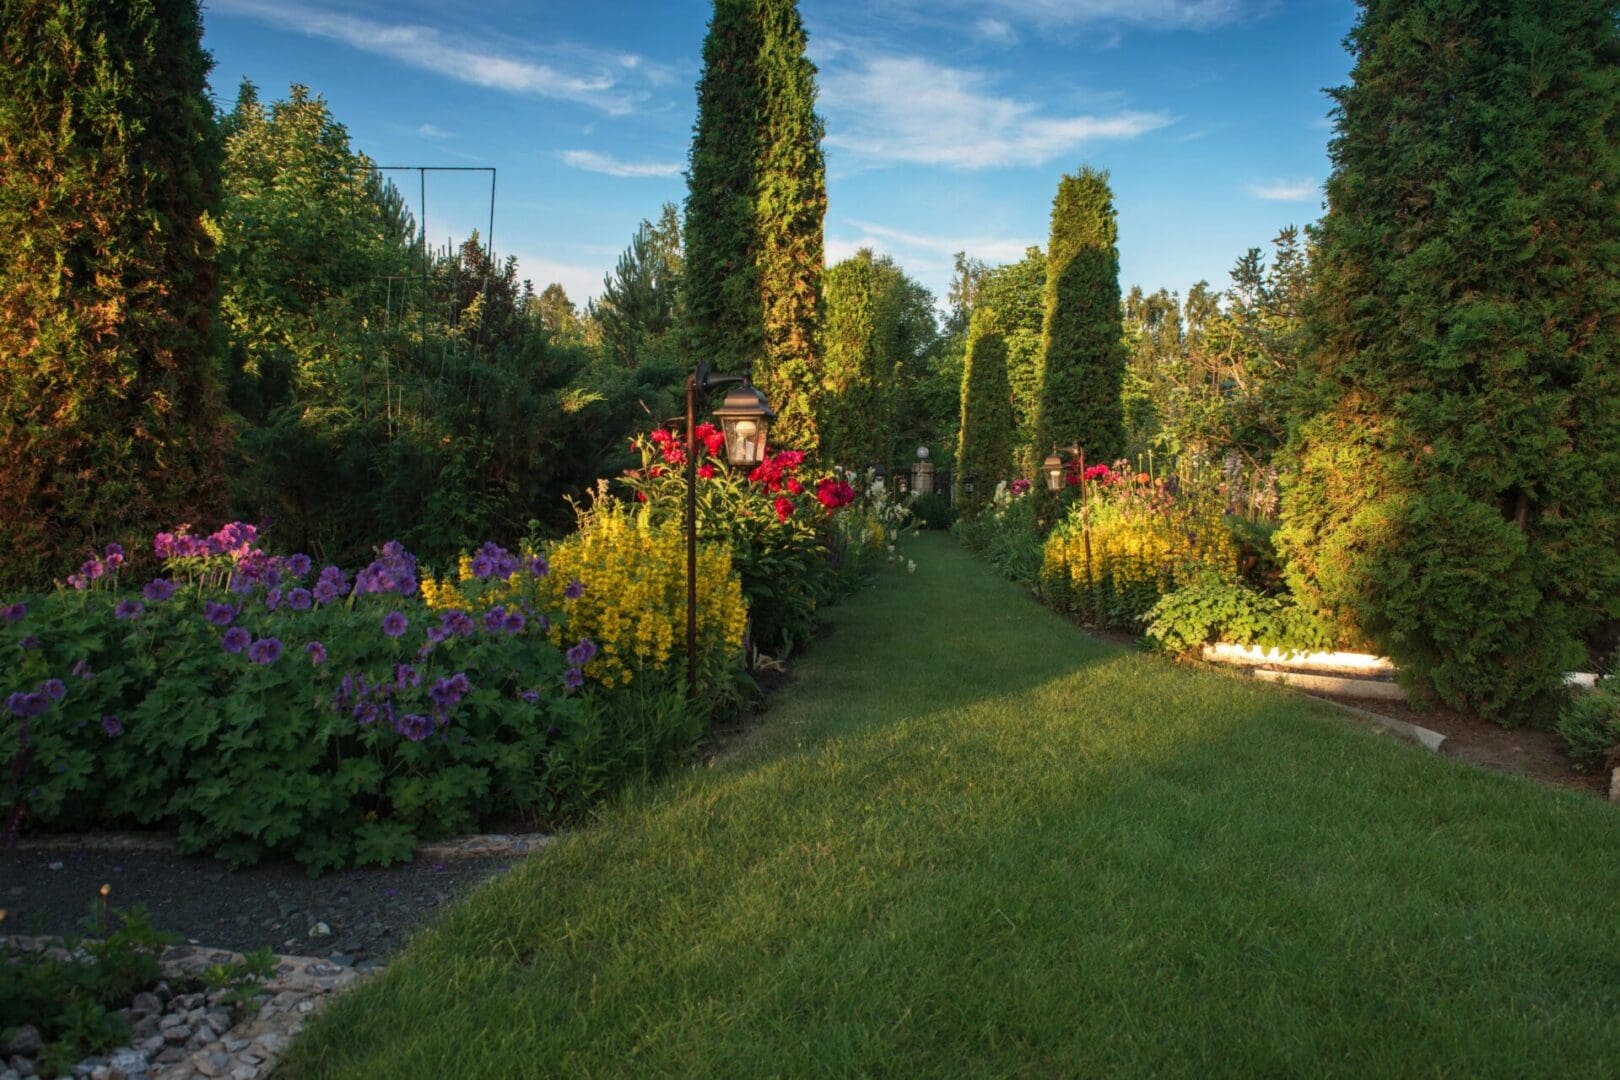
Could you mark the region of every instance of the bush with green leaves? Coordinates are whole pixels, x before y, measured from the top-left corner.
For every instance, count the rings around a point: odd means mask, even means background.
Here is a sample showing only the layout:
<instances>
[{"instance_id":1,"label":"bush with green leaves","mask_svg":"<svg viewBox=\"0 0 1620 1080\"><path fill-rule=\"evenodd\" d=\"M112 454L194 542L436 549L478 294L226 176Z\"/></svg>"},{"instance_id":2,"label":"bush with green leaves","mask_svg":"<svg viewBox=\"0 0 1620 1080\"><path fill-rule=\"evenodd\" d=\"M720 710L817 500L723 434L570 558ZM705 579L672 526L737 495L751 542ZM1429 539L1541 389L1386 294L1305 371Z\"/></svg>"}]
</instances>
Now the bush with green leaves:
<instances>
[{"instance_id":1,"label":"bush with green leaves","mask_svg":"<svg viewBox=\"0 0 1620 1080\"><path fill-rule=\"evenodd\" d=\"M6 828L173 827L182 852L210 852L237 866L288 853L311 870L408 859L419 840L474 830L493 817L523 815L552 822L582 810L601 790L669 755L663 732L634 733L622 723L622 704L584 686L580 670L596 649L592 641L570 642L567 652L547 639L548 614L528 601L537 589L486 610L475 593L548 572L543 557L519 558L486 544L464 610L431 611L419 597L415 558L394 542L352 580L335 565L316 573L307 556L267 556L250 526L235 524L209 537L161 533L153 545L168 573L134 590L119 582L123 551L115 546L87 563L69 587L0 609L0 655L8 659L2 738L9 751ZM688 718L652 708L649 722L685 725Z\"/></svg>"},{"instance_id":2,"label":"bush with green leaves","mask_svg":"<svg viewBox=\"0 0 1620 1080\"><path fill-rule=\"evenodd\" d=\"M181 937L156 930L144 908L124 912L108 907L105 888L81 926L85 936L69 936L59 949L35 947L0 935L0 1043L7 1042L9 1033L24 1025L34 1025L44 1046L39 1062L41 1076L65 1075L86 1056L115 1047L129 1038L129 1027L118 1014L136 994L156 983L160 977L159 960L166 946L180 943Z\"/></svg>"},{"instance_id":3,"label":"bush with green leaves","mask_svg":"<svg viewBox=\"0 0 1620 1080\"><path fill-rule=\"evenodd\" d=\"M1156 648L1171 654L1191 653L1206 644L1221 642L1243 645L1256 645L1289 653L1330 650L1334 643L1330 627L1285 596L1269 596L1231 578L1210 574L1164 595L1144 617L1146 635Z\"/></svg>"},{"instance_id":4,"label":"bush with green leaves","mask_svg":"<svg viewBox=\"0 0 1620 1080\"><path fill-rule=\"evenodd\" d=\"M1570 698L1560 711L1557 729L1572 757L1583 764L1609 768L1620 766L1620 656L1616 656L1590 693L1578 694Z\"/></svg>"},{"instance_id":5,"label":"bush with green leaves","mask_svg":"<svg viewBox=\"0 0 1620 1080\"><path fill-rule=\"evenodd\" d=\"M1356 59L1350 85L1335 90L1337 125L1326 215L1314 237L1310 370L1318 377L1307 419L1296 431L1278 541L1291 589L1301 602L1348 619L1434 697L1509 724L1549 720L1563 699L1562 673L1586 662L1584 636L1620 609L1620 318L1620 29L1611 0L1432 1L1367 3L1348 41Z\"/></svg>"},{"instance_id":6,"label":"bush with green leaves","mask_svg":"<svg viewBox=\"0 0 1620 1080\"><path fill-rule=\"evenodd\" d=\"M1036 506L1029 481L1019 480L1010 485L1004 482L998 486L989 506L975 518L962 518L952 525L951 532L971 550L983 556L1005 577L1020 584L1033 587L1039 582L1044 556L1042 539L1039 533L1035 514Z\"/></svg>"}]
</instances>

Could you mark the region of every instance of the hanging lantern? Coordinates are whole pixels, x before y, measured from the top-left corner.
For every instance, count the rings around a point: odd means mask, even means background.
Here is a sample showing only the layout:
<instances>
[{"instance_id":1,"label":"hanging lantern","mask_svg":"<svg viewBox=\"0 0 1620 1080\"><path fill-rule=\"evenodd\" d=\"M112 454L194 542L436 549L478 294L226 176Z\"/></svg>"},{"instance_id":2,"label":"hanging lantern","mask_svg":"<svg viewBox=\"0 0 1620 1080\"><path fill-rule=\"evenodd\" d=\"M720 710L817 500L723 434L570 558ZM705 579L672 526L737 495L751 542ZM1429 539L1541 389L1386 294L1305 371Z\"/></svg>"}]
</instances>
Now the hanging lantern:
<instances>
[{"instance_id":1,"label":"hanging lantern","mask_svg":"<svg viewBox=\"0 0 1620 1080\"><path fill-rule=\"evenodd\" d=\"M775 416L763 394L745 380L727 393L721 405L712 413L722 426L728 462L734 467L751 468L765 461L769 423Z\"/></svg>"}]
</instances>

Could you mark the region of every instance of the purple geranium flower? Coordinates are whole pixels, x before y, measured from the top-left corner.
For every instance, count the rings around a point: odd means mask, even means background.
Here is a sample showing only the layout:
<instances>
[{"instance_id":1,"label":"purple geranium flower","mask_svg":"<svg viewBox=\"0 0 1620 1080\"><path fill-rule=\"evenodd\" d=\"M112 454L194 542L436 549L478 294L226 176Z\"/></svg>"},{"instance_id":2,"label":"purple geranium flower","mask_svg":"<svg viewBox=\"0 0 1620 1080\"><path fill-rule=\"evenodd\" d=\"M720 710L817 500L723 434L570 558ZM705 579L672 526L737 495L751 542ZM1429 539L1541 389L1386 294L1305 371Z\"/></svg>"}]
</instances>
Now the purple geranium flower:
<instances>
[{"instance_id":1,"label":"purple geranium flower","mask_svg":"<svg viewBox=\"0 0 1620 1080\"><path fill-rule=\"evenodd\" d=\"M71 587L77 591L82 591L88 588L90 583L87 577L82 574L75 573L68 576L65 582Z\"/></svg>"},{"instance_id":2,"label":"purple geranium flower","mask_svg":"<svg viewBox=\"0 0 1620 1080\"><path fill-rule=\"evenodd\" d=\"M90 680L95 676L91 665L87 659L81 658L75 662L70 671L70 674L82 680Z\"/></svg>"},{"instance_id":3,"label":"purple geranium flower","mask_svg":"<svg viewBox=\"0 0 1620 1080\"><path fill-rule=\"evenodd\" d=\"M205 605L204 617L210 623L217 626L229 626L237 614L236 610L232 605L208 601Z\"/></svg>"},{"instance_id":4,"label":"purple geranium flower","mask_svg":"<svg viewBox=\"0 0 1620 1080\"><path fill-rule=\"evenodd\" d=\"M567 651L566 656L567 662L574 667L582 667L595 657L598 650L594 642L589 637L582 637L578 643Z\"/></svg>"},{"instance_id":5,"label":"purple geranium flower","mask_svg":"<svg viewBox=\"0 0 1620 1080\"><path fill-rule=\"evenodd\" d=\"M108 568L117 568L125 559L125 549L119 543L109 543L104 550L104 560Z\"/></svg>"},{"instance_id":6,"label":"purple geranium flower","mask_svg":"<svg viewBox=\"0 0 1620 1080\"><path fill-rule=\"evenodd\" d=\"M526 619L521 611L514 609L508 612L504 621L504 628L507 632L515 634L522 632L526 625Z\"/></svg>"},{"instance_id":7,"label":"purple geranium flower","mask_svg":"<svg viewBox=\"0 0 1620 1080\"><path fill-rule=\"evenodd\" d=\"M400 691L417 687L421 682L421 673L414 667L407 664L396 665L395 674L395 688Z\"/></svg>"},{"instance_id":8,"label":"purple geranium flower","mask_svg":"<svg viewBox=\"0 0 1620 1080\"><path fill-rule=\"evenodd\" d=\"M314 599L321 604L328 604L341 597L348 590L348 581L342 570L334 565L327 565L321 572L313 592Z\"/></svg>"},{"instance_id":9,"label":"purple geranium flower","mask_svg":"<svg viewBox=\"0 0 1620 1080\"><path fill-rule=\"evenodd\" d=\"M60 679L52 678L42 682L35 692L42 694L50 701L59 701L65 696L66 690L65 685Z\"/></svg>"},{"instance_id":10,"label":"purple geranium flower","mask_svg":"<svg viewBox=\"0 0 1620 1080\"><path fill-rule=\"evenodd\" d=\"M318 641L310 641L305 648L305 652L310 658L313 665L319 665L325 662L327 658L327 651L322 643Z\"/></svg>"},{"instance_id":11,"label":"purple geranium flower","mask_svg":"<svg viewBox=\"0 0 1620 1080\"><path fill-rule=\"evenodd\" d=\"M309 590L299 587L288 591L285 595L285 601L292 610L302 612L310 609L314 598Z\"/></svg>"},{"instance_id":12,"label":"purple geranium flower","mask_svg":"<svg viewBox=\"0 0 1620 1080\"><path fill-rule=\"evenodd\" d=\"M243 627L233 627L226 631L221 640L222 649L228 654L239 654L249 647L251 640L251 634Z\"/></svg>"},{"instance_id":13,"label":"purple geranium flower","mask_svg":"<svg viewBox=\"0 0 1620 1080\"><path fill-rule=\"evenodd\" d=\"M392 611L382 619L382 631L391 638L397 638L406 633L409 625L408 619L402 612Z\"/></svg>"},{"instance_id":14,"label":"purple geranium flower","mask_svg":"<svg viewBox=\"0 0 1620 1080\"><path fill-rule=\"evenodd\" d=\"M289 557L285 562L285 568L293 577L301 579L309 573L312 567L312 562L308 555L302 553L298 553Z\"/></svg>"},{"instance_id":15,"label":"purple geranium flower","mask_svg":"<svg viewBox=\"0 0 1620 1080\"><path fill-rule=\"evenodd\" d=\"M458 636L467 636L474 632L474 625L470 616L465 612L458 610L452 610L444 613L441 617L441 623L447 631Z\"/></svg>"},{"instance_id":16,"label":"purple geranium flower","mask_svg":"<svg viewBox=\"0 0 1620 1080\"><path fill-rule=\"evenodd\" d=\"M265 606L267 610L274 611L279 607L283 599L282 591L278 588L271 588L267 593L265 597Z\"/></svg>"},{"instance_id":17,"label":"purple geranium flower","mask_svg":"<svg viewBox=\"0 0 1620 1080\"><path fill-rule=\"evenodd\" d=\"M563 683L566 688L570 690L574 690L579 688L583 685L584 677L580 668L576 667L570 667L565 673L563 679Z\"/></svg>"},{"instance_id":18,"label":"purple geranium flower","mask_svg":"<svg viewBox=\"0 0 1620 1080\"><path fill-rule=\"evenodd\" d=\"M519 697L526 702L533 704L539 702L540 698L540 693L536 690L532 689L528 689L520 692Z\"/></svg>"},{"instance_id":19,"label":"purple geranium flower","mask_svg":"<svg viewBox=\"0 0 1620 1080\"><path fill-rule=\"evenodd\" d=\"M278 661L282 653L282 644L277 638L269 637L256 640L248 648L247 653L249 660L264 665L272 664Z\"/></svg>"},{"instance_id":20,"label":"purple geranium flower","mask_svg":"<svg viewBox=\"0 0 1620 1080\"><path fill-rule=\"evenodd\" d=\"M492 632L499 632L505 628L506 610L504 606L497 606L486 612L483 620L485 628Z\"/></svg>"},{"instance_id":21,"label":"purple geranium flower","mask_svg":"<svg viewBox=\"0 0 1620 1080\"><path fill-rule=\"evenodd\" d=\"M437 680L429 691L429 698L442 710L447 710L456 706L470 690L470 682L464 672L458 672L453 676Z\"/></svg>"},{"instance_id":22,"label":"purple geranium flower","mask_svg":"<svg viewBox=\"0 0 1620 1080\"><path fill-rule=\"evenodd\" d=\"M378 717L377 705L368 701L361 701L353 706L352 717L358 724L367 725L375 722Z\"/></svg>"},{"instance_id":23,"label":"purple geranium flower","mask_svg":"<svg viewBox=\"0 0 1620 1080\"><path fill-rule=\"evenodd\" d=\"M433 721L429 717L419 714L406 714L395 722L394 727L397 733L411 741L416 742L422 741L432 734L434 727Z\"/></svg>"},{"instance_id":24,"label":"purple geranium flower","mask_svg":"<svg viewBox=\"0 0 1620 1080\"><path fill-rule=\"evenodd\" d=\"M148 602L157 603L163 602L172 597L177 589L176 584L170 580L162 578L155 578L144 586L143 595Z\"/></svg>"},{"instance_id":25,"label":"purple geranium flower","mask_svg":"<svg viewBox=\"0 0 1620 1080\"><path fill-rule=\"evenodd\" d=\"M442 642L449 636L449 631L442 625L435 625L428 628L426 632L427 641L431 644L436 644Z\"/></svg>"},{"instance_id":26,"label":"purple geranium flower","mask_svg":"<svg viewBox=\"0 0 1620 1080\"><path fill-rule=\"evenodd\" d=\"M571 600L578 599L584 594L585 588L584 584L577 580L573 580L568 583L564 590L564 597Z\"/></svg>"},{"instance_id":27,"label":"purple geranium flower","mask_svg":"<svg viewBox=\"0 0 1620 1080\"><path fill-rule=\"evenodd\" d=\"M115 738L121 735L124 729L118 717L112 714L106 714L101 719L101 728L109 738Z\"/></svg>"},{"instance_id":28,"label":"purple geranium flower","mask_svg":"<svg viewBox=\"0 0 1620 1080\"><path fill-rule=\"evenodd\" d=\"M27 612L27 608L25 603L18 602L10 605L3 609L3 617L6 622L15 622L19 621L25 617Z\"/></svg>"},{"instance_id":29,"label":"purple geranium flower","mask_svg":"<svg viewBox=\"0 0 1620 1080\"><path fill-rule=\"evenodd\" d=\"M8 696L6 703L7 710L15 716L20 717L30 717L42 714L49 708L49 703L43 694L16 692Z\"/></svg>"},{"instance_id":30,"label":"purple geranium flower","mask_svg":"<svg viewBox=\"0 0 1620 1080\"><path fill-rule=\"evenodd\" d=\"M546 576L549 572L549 564L546 558L540 555L536 555L529 558L527 564L528 569L531 575L537 578Z\"/></svg>"},{"instance_id":31,"label":"purple geranium flower","mask_svg":"<svg viewBox=\"0 0 1620 1080\"><path fill-rule=\"evenodd\" d=\"M140 602L127 599L116 604L114 613L116 619L137 619L144 613L144 607Z\"/></svg>"},{"instance_id":32,"label":"purple geranium flower","mask_svg":"<svg viewBox=\"0 0 1620 1080\"><path fill-rule=\"evenodd\" d=\"M18 643L21 650L27 651L39 648L41 643L39 638L35 635L30 634L23 637ZM135 614L139 615L140 609L140 604L135 604Z\"/></svg>"}]
</instances>

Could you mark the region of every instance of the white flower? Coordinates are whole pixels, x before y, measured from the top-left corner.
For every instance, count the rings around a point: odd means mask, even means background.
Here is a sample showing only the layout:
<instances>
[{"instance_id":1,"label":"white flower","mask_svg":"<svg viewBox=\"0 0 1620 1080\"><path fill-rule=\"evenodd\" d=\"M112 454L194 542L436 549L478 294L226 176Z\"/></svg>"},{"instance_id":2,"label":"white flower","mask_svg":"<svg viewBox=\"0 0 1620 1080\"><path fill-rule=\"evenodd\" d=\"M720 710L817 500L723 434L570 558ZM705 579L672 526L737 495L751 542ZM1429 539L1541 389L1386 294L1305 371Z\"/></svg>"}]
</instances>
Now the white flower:
<instances>
[{"instance_id":1,"label":"white flower","mask_svg":"<svg viewBox=\"0 0 1620 1080\"><path fill-rule=\"evenodd\" d=\"M887 546L887 552L892 555L895 551L895 547L892 543Z\"/></svg>"},{"instance_id":2,"label":"white flower","mask_svg":"<svg viewBox=\"0 0 1620 1080\"><path fill-rule=\"evenodd\" d=\"M915 573L917 566L916 562L913 560L908 560L907 565L908 573Z\"/></svg>"}]
</instances>

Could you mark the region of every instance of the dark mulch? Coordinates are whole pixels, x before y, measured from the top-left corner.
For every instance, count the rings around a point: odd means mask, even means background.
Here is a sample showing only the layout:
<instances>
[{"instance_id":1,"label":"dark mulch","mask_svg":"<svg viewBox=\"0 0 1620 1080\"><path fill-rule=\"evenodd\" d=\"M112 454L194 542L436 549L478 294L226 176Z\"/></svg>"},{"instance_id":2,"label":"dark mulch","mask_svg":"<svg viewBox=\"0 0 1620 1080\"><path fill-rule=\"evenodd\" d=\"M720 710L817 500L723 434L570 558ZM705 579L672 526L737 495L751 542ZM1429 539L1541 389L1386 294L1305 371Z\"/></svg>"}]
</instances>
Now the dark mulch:
<instances>
[{"instance_id":1,"label":"dark mulch","mask_svg":"<svg viewBox=\"0 0 1620 1080\"><path fill-rule=\"evenodd\" d=\"M501 872L522 856L461 858L334 872L312 880L297 863L279 862L233 871L213 859L151 852L113 852L67 848L32 847L0 853L0 905L7 913L0 932L60 934L74 932L103 884L109 885L114 908L147 907L156 926L207 946L243 951L267 945L281 954L332 957L338 962L367 968L388 957L445 903ZM323 922L331 934L319 933Z\"/></svg>"}]
</instances>

